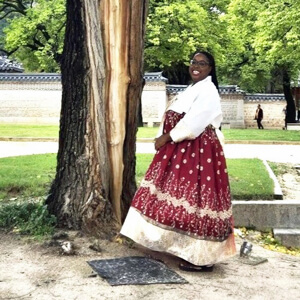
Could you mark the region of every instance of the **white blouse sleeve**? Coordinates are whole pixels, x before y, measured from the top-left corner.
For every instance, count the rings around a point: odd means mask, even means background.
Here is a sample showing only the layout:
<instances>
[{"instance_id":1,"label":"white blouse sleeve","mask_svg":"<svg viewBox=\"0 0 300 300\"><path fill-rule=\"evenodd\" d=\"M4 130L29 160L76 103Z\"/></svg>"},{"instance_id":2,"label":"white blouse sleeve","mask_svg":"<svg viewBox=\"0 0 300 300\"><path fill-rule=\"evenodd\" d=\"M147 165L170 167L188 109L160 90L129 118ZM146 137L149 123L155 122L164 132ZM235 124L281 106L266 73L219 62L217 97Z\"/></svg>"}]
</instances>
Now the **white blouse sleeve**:
<instances>
[{"instance_id":1,"label":"white blouse sleeve","mask_svg":"<svg viewBox=\"0 0 300 300\"><path fill-rule=\"evenodd\" d=\"M174 142L179 142L186 139L194 139L200 135L209 124L210 124L217 128L220 126L222 119L222 113L221 108L220 97L218 92L216 88L212 82L208 82L197 87L197 93L195 98L192 102L189 108L188 107L186 113L184 116L170 132L170 136Z\"/></svg>"}]
</instances>

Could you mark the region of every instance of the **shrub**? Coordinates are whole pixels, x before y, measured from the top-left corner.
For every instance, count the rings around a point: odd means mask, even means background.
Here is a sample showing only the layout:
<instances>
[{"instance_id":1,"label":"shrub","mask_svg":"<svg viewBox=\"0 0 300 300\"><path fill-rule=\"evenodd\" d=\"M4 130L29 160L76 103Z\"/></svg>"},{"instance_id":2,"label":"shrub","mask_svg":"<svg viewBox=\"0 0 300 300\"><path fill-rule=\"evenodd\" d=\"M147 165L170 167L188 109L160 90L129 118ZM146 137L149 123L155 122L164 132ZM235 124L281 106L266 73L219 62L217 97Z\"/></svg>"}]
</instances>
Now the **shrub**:
<instances>
[{"instance_id":1,"label":"shrub","mask_svg":"<svg viewBox=\"0 0 300 300\"><path fill-rule=\"evenodd\" d=\"M56 217L50 214L47 208L43 201L37 201L31 200L27 201L2 204L0 204L0 228L5 228L9 230L12 230L21 234L26 234L36 236L42 236L52 234L54 230L56 223Z\"/></svg>"}]
</instances>

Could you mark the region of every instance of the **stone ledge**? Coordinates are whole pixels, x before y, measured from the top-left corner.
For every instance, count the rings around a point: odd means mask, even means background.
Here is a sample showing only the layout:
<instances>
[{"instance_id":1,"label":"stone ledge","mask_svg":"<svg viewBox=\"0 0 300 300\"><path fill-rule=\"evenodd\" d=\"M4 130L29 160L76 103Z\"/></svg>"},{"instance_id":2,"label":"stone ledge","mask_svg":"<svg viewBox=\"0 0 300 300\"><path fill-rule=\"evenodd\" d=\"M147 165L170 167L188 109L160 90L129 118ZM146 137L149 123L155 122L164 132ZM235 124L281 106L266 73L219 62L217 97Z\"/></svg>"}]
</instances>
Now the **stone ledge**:
<instances>
[{"instance_id":1,"label":"stone ledge","mask_svg":"<svg viewBox=\"0 0 300 300\"><path fill-rule=\"evenodd\" d=\"M287 247L300 247L300 229L287 228L283 228L277 229L279 228L274 228L273 233L275 238L279 240L281 244Z\"/></svg>"},{"instance_id":2,"label":"stone ledge","mask_svg":"<svg viewBox=\"0 0 300 300\"><path fill-rule=\"evenodd\" d=\"M300 228L300 200L270 200L244 201L232 200L233 208L234 223L235 227L242 227L253 228L262 231L267 231L274 228Z\"/></svg>"},{"instance_id":3,"label":"stone ledge","mask_svg":"<svg viewBox=\"0 0 300 300\"><path fill-rule=\"evenodd\" d=\"M287 123L287 130L300 130L300 123Z\"/></svg>"}]
</instances>

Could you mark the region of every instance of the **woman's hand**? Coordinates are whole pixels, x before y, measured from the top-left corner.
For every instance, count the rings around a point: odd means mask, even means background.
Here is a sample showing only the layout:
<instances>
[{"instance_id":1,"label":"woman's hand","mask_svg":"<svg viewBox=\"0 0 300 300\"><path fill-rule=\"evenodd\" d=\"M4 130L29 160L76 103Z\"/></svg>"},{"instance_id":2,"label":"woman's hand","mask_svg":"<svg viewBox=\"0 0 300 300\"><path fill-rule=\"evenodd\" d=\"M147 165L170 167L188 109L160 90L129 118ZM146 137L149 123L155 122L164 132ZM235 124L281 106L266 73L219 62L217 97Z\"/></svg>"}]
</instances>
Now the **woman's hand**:
<instances>
[{"instance_id":1,"label":"woman's hand","mask_svg":"<svg viewBox=\"0 0 300 300\"><path fill-rule=\"evenodd\" d=\"M155 139L155 150L158 150L159 149L167 143L167 142L172 141L172 140L169 133L166 133Z\"/></svg>"}]
</instances>

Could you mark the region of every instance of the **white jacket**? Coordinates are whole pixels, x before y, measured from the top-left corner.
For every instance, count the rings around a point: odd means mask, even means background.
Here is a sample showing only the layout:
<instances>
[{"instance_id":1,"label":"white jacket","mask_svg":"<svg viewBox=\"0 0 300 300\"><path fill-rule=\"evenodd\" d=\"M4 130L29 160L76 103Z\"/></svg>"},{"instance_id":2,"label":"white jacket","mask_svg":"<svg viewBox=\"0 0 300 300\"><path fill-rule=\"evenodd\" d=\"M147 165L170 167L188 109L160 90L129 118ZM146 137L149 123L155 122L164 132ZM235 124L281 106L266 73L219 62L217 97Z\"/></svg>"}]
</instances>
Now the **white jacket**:
<instances>
[{"instance_id":1,"label":"white jacket","mask_svg":"<svg viewBox=\"0 0 300 300\"><path fill-rule=\"evenodd\" d=\"M217 89L211 79L211 76L207 76L204 80L200 81L193 85L188 86L182 93L178 94L177 99L166 109L181 113L185 112L184 116L170 132L170 136L174 142L179 142L186 139L194 139L200 135L205 129L210 124L217 129L221 126L222 116L220 97Z\"/></svg>"}]
</instances>

